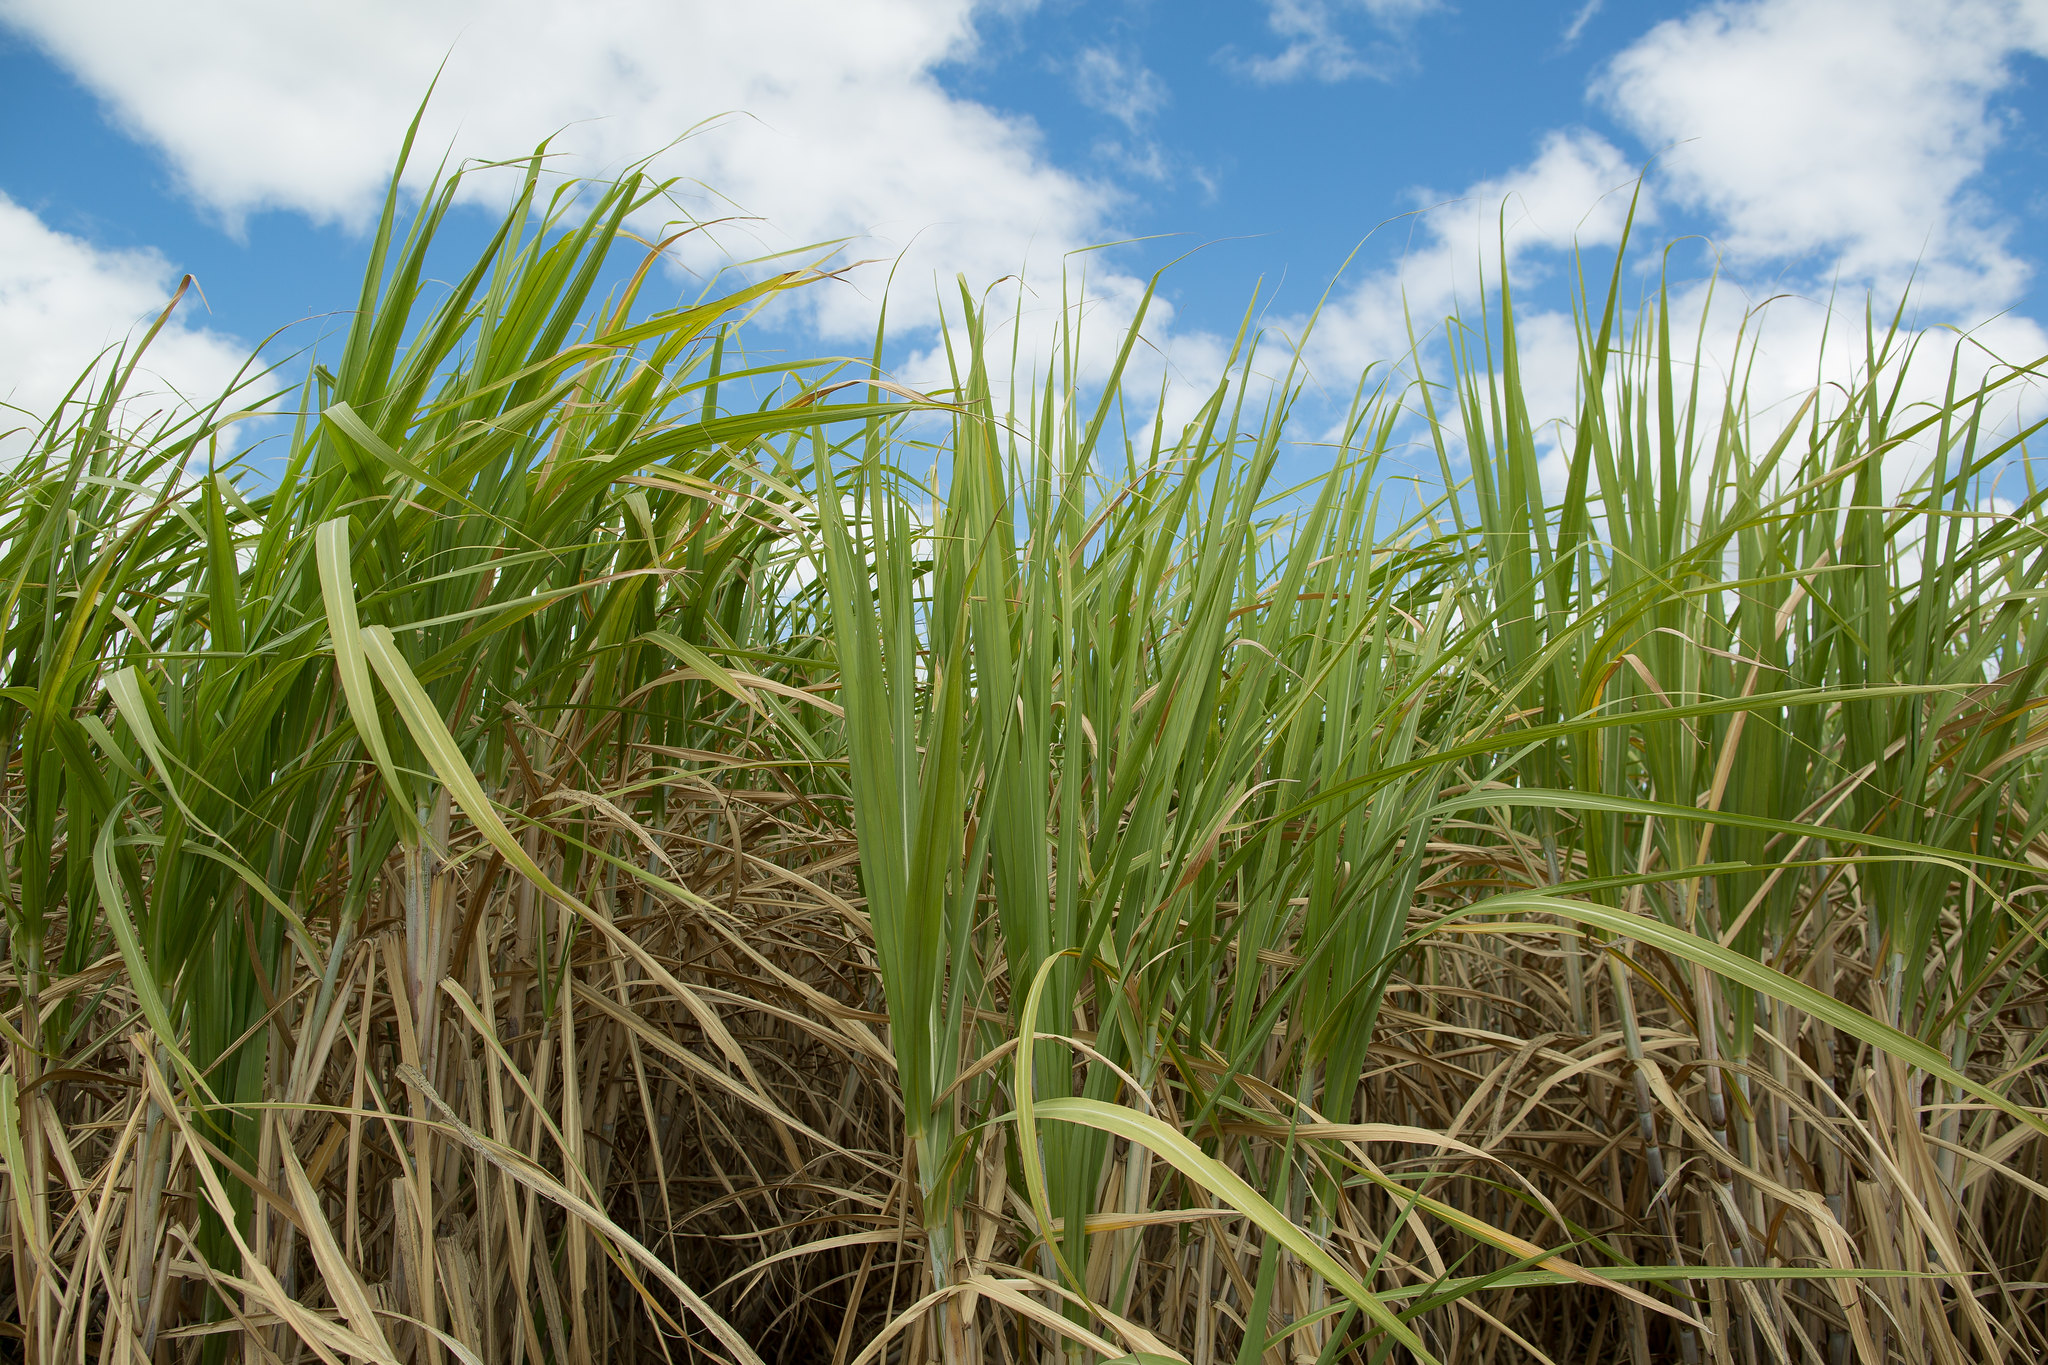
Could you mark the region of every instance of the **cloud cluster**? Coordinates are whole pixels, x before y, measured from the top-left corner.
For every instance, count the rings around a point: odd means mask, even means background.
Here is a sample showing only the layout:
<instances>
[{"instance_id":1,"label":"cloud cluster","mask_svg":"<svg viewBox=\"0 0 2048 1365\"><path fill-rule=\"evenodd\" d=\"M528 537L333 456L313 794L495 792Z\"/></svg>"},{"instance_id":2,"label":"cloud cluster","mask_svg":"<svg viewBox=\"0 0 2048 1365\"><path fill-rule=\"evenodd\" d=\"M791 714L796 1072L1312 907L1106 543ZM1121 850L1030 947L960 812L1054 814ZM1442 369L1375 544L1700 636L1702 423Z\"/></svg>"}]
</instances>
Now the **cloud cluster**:
<instances>
[{"instance_id":1,"label":"cloud cluster","mask_svg":"<svg viewBox=\"0 0 2048 1365\"><path fill-rule=\"evenodd\" d=\"M251 0L194 0L173 7L130 0L83 6L64 0L3 0L0 17L25 32L99 97L133 135L162 149L185 192L235 228L250 214L279 208L354 227L373 213L406 122L439 72L412 175L423 181L446 149L455 158L516 156L549 137L561 170L580 173L613 172L652 154L653 172L678 179L676 216L743 216L705 241L700 263L857 237L861 257L906 253L899 318L929 321L934 271L989 280L1103 238L1113 192L1049 162L1032 123L948 94L935 71L975 52L972 0L874 0L841 6L770 0L740 6L697 0L600 0L571 7L544 0L326 0L282 6ZM876 299L845 288L809 291L814 324L826 337L853 338L872 327Z\"/></svg>"},{"instance_id":2,"label":"cloud cluster","mask_svg":"<svg viewBox=\"0 0 2048 1365\"><path fill-rule=\"evenodd\" d=\"M2005 131L1991 101L2016 80L2015 57L2048 53L2048 4L2000 0L1772 0L1768 3L1712 4L1656 27L1614 59L1595 91L1652 152L1665 150L1658 181L1668 195L1717 222L1716 240L1745 268L1791 261L1896 293L1918 266L1914 292L1924 305L1943 310L1994 309L2011 300L2025 284L2026 266L2006 251L2004 226L1968 189Z\"/></svg>"},{"instance_id":3,"label":"cloud cluster","mask_svg":"<svg viewBox=\"0 0 2048 1365\"><path fill-rule=\"evenodd\" d=\"M1097 158L1130 176L1157 182L1168 181L1173 173L1173 159L1149 130L1154 116L1171 102L1168 85L1135 54L1121 53L1104 44L1084 47L1072 60L1070 71L1075 96L1082 105L1115 120L1123 129L1123 137L1099 137L1093 149Z\"/></svg>"},{"instance_id":4,"label":"cloud cluster","mask_svg":"<svg viewBox=\"0 0 2048 1365\"><path fill-rule=\"evenodd\" d=\"M1704 359L1719 376L1737 362L1737 335L1761 336L1748 391L1766 407L1848 373L1859 360L1864 300L1888 310L1910 289L1914 327L1976 329L1964 368L1969 375L2048 354L2048 332L2028 317L2004 315L2027 284L2030 267L2005 247L2008 225L1972 189L2007 126L1997 98L2016 81L2015 59L2048 51L2048 3L2043 0L1717 0L1649 31L1609 61L1595 78L1588 95L1642 141L1631 153L1589 129L1546 133L1534 158L1513 172L1476 183L1408 222L1412 245L1398 265L1343 285L1322 317L1313 350L1321 372L1338 376L1406 349L1405 307L1425 333L1448 313L1473 307L1500 255L1495 231L1505 217L1510 268L1523 285L1577 248L1611 248L1638 171L1652 154L1640 213L1666 231L1701 229L1723 256L1711 317L1705 282L1681 282L1673 297L1674 325L1704 338ZM1523 312L1525 376L1544 417L1573 411L1572 330L1568 314ZM1951 346L1946 333L1925 337L1913 391L1938 392ZM1748 309L1775 296L1764 318L1745 320Z\"/></svg>"},{"instance_id":5,"label":"cloud cluster","mask_svg":"<svg viewBox=\"0 0 2048 1365\"><path fill-rule=\"evenodd\" d=\"M179 279L174 267L153 251L104 251L77 237L49 229L36 214L0 193L0 405L0 434L0 462L18 453L36 419L46 415L79 378L82 367L104 349L137 337L170 300ZM244 346L190 322L192 307L182 308L157 336L130 386L131 399L148 411L177 405L181 394L204 402L222 392L247 358Z\"/></svg>"},{"instance_id":6,"label":"cloud cluster","mask_svg":"<svg viewBox=\"0 0 2048 1365\"><path fill-rule=\"evenodd\" d=\"M506 157L548 139L563 173L611 172L642 159L677 184L667 216L740 217L690 242L695 267L846 238L853 258L898 258L891 323L914 333L935 323L955 277L1003 281L990 312L1027 329L1028 357L1059 315L1070 251L1115 237L1120 188L1056 163L1032 122L951 94L940 75L979 54L978 19L1035 0L763 0L745 7L690 0L307 0L303 3L0 0L0 16L96 93L119 124L163 153L183 191L232 230L271 209L353 227L374 212L400 132L432 79L414 183L448 157ZM1379 230L1408 243L1395 266L1348 276L1324 308L1310 359L1334 396L1366 365L1406 353L1409 315L1423 332L1478 302L1502 249L1524 285L1564 263L1572 246L1611 247L1641 167L1653 158L1642 209L1660 233L1701 229L1725 252L1732 322L1708 321L1709 338L1731 343L1745 301L1792 291L1811 320L1772 323L1769 370L1788 393L1813 382L1828 297L1894 299L1910 277L1922 323L1978 324L2019 298L2030 270L1975 187L2014 115L2003 108L2025 54L2048 54L2048 0L1709 0L1646 32L1596 73L1588 99L1634 146L1583 126L1535 131L1527 162L1449 192L1417 193L1414 213ZM60 342L0 358L18 393L37 393L34 367L116 336L167 293L170 268L154 258L102 254L4 204L0 228L20 244L0 258L0 339L37 334ZM1379 77L1439 0L1265 0L1265 26L1280 50L1236 64L1255 81ZM1161 173L1155 120L1170 94L1135 50L1095 46L1057 58L1077 98L1117 122L1126 138L1098 162L1128 181ZM1109 259L1089 255L1083 374L1100 374L1144 286ZM1139 352L1145 380L1177 371L1198 391L1221 362L1223 345L1155 304ZM847 284L806 291L801 322L825 342L857 345L872 329L883 272L871 269ZM1538 396L1570 409L1570 317L1525 311ZM206 333L173 327L162 356L210 374L233 348ZM2008 316L1988 334L2010 349L2042 341L2037 324ZM912 381L943 376L943 351L933 346L905 368ZM1601 8L1575 5L1568 42Z\"/></svg>"},{"instance_id":7,"label":"cloud cluster","mask_svg":"<svg viewBox=\"0 0 2048 1365\"><path fill-rule=\"evenodd\" d=\"M1616 146L1596 134L1582 129L1547 133L1536 155L1521 167L1450 194L1421 193L1423 207L1376 230L1403 234L1408 244L1395 267L1367 274L1339 291L1318 320L1313 353L1325 370L1353 371L1374 360L1398 358L1408 350L1410 320L1420 334L1428 332L1448 314L1478 307L1482 291L1497 288L1501 248L1505 245L1512 278L1526 284L1548 259L1578 243L1594 248L1618 242L1634 186L1636 169Z\"/></svg>"}]
</instances>

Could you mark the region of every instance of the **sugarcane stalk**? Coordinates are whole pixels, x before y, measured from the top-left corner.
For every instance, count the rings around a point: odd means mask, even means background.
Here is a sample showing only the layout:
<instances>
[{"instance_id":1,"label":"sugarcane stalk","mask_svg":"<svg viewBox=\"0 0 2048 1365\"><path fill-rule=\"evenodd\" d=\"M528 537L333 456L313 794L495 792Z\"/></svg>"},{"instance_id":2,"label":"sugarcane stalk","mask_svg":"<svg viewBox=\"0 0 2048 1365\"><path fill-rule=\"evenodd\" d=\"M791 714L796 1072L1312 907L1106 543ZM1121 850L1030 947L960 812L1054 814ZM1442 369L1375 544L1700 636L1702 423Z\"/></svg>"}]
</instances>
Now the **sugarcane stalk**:
<instances>
[{"instance_id":1,"label":"sugarcane stalk","mask_svg":"<svg viewBox=\"0 0 2048 1365\"><path fill-rule=\"evenodd\" d=\"M1654 1103L1646 1072L1647 1065L1629 977L1619 954L1609 953L1608 964L1622 1026L1626 1051L1632 1066L1639 1129L1651 1190L1651 1199L1672 1265L1683 1265L1672 1203L1665 1188L1666 1174L1661 1146L1657 1138ZM1686 1365L1696 1365L1700 1358L1696 1322L1688 1322L1679 1328L1682 1358ZM1694 1301L1692 1281L1680 1278L1676 1289L1689 1305Z\"/></svg>"}]
</instances>

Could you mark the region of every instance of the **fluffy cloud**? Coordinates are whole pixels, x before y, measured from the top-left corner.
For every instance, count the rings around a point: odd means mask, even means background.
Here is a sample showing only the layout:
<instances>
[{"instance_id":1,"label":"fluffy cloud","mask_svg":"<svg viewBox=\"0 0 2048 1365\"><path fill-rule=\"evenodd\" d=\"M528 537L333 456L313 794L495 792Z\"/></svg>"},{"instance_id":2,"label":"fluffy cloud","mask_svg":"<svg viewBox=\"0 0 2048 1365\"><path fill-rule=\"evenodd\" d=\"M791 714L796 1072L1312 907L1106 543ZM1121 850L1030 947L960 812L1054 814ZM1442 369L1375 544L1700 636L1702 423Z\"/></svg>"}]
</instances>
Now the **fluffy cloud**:
<instances>
[{"instance_id":1,"label":"fluffy cloud","mask_svg":"<svg viewBox=\"0 0 2048 1365\"><path fill-rule=\"evenodd\" d=\"M1770 0L1766 3L1718 3L1657 26L1615 59L1596 87L1598 95L1653 151L1669 147L1658 179L1674 200L1712 216L1715 238L1739 266L1794 259L1810 268L1895 292L1915 270L1914 291L1923 304L1946 311L1991 311L2011 301L2025 283L2027 268L2005 249L2002 225L1968 190L2004 130L1990 100L2014 81L2013 57L2024 52L2048 53L2048 4L2038 0Z\"/></svg>"},{"instance_id":2,"label":"fluffy cloud","mask_svg":"<svg viewBox=\"0 0 2048 1365\"><path fill-rule=\"evenodd\" d=\"M127 1L0 0L0 15L76 75L136 137L161 149L186 192L232 226L251 213L280 208L354 226L374 210L399 133L438 69L414 171L422 179L442 155L504 157L552 136L562 171L612 171L653 153L656 173L678 178L673 216L751 216L688 241L693 265L847 238L850 257L897 257L893 325L928 329L959 271L975 282L1011 278L989 311L1027 329L1023 355L1036 355L1060 310L1068 252L1116 236L1117 190L1051 162L1032 123L950 95L936 73L977 55L976 15L1033 0L879 0L837 5L775 0L740 7L699 0L596 0L575 8L543 0L314 0L282 8L252 0L196 0L174 7ZM1340 397L1363 365L1407 352L1407 315L1426 333L1448 312L1474 306L1497 258L1502 211L1517 281L1535 283L1576 245L1611 246L1640 163L1659 151L1649 185L1660 232L1700 230L1729 254L1722 299L1734 304L1790 289L1823 300L1835 286L1859 307L1865 288L1891 297L1911 271L1924 320L1972 325L2015 299L2028 273L1971 187L2007 124L1996 102L2013 83L2015 54L2048 51L2048 0L1714 0L1651 30L1602 69L1589 94L1641 143L1630 149L1585 128L1538 133L1526 164L1447 194L1418 195L1418 211L1379 232L1409 239L1397 265L1343 280L1322 315L1312 356L1317 376ZM1383 70L1436 0L1265 0L1278 51L1247 66L1262 79L1342 79ZM1147 132L1165 87L1128 53L1090 48L1066 66L1081 99L1122 123L1137 151L1115 144L1102 164L1142 176L1165 164ZM1091 254L1083 373L1100 374L1143 283ZM1222 346L1155 305L1139 355L1150 376L1180 372L1196 386L1221 362ZM857 343L872 326L882 270L806 294L807 321L824 336ZM1536 290L1523 319L1533 338L1531 383L1570 410L1570 316L1540 312ZM1791 392L1819 374L1818 326L1773 322L1770 365ZM903 371L912 381L944 375L935 347ZM2022 346L2039 328L2008 318L2000 345ZM1600 6L1574 5L1576 33Z\"/></svg>"},{"instance_id":3,"label":"fluffy cloud","mask_svg":"<svg viewBox=\"0 0 2048 1365\"><path fill-rule=\"evenodd\" d=\"M1508 174L1479 182L1449 197L1423 191L1418 197L1428 206L1379 230L1406 233L1410 243L1395 268L1370 274L1339 289L1318 318L1310 352L1320 372L1339 383L1369 362L1399 358L1409 349L1409 321L1425 335L1448 313L1477 310L1482 290L1496 288L1503 234L1513 279L1527 285L1547 260L1577 244L1593 248L1618 242L1637 172L1618 147L1584 129L1548 133L1533 159Z\"/></svg>"},{"instance_id":4,"label":"fluffy cloud","mask_svg":"<svg viewBox=\"0 0 2048 1365\"><path fill-rule=\"evenodd\" d=\"M1946 389L1952 362L1965 389L2048 352L2048 334L2036 320L2006 312L2026 287L2032 269L2005 246L2010 225L1973 188L1988 156L2010 129L1996 98L2017 81L2016 58L2048 52L2048 0L1953 0L1936 6L1912 0L1723 0L1657 26L1611 61L1592 92L1654 151L1669 146L1654 174L1660 194L1674 208L1694 213L1723 255L1725 281L1711 316L1703 318L1704 287L1685 289L1673 303L1684 323L1703 329L1707 364L1721 371L1736 362L1736 334L1756 300L1773 298L1765 316L1747 323L1757 349L1742 357L1754 401L1786 407L1819 384L1828 396L1861 369L1864 303L1886 313L1906 299L1912 360L1902 390L1907 401L1932 401ZM2038 382L2009 386L1991 410L1995 429L2035 416L2043 395Z\"/></svg>"},{"instance_id":5,"label":"fluffy cloud","mask_svg":"<svg viewBox=\"0 0 2048 1365\"><path fill-rule=\"evenodd\" d=\"M18 453L26 437L21 429L44 417L78 378L82 367L105 348L139 336L172 296L179 278L173 267L153 251L104 251L79 238L50 229L35 214L0 193L0 405L0 440L0 461ZM132 410L137 416L178 406L187 398L203 402L221 393L248 355L239 343L186 322L196 298L187 303L154 340L129 389Z\"/></svg>"},{"instance_id":6,"label":"fluffy cloud","mask_svg":"<svg viewBox=\"0 0 2048 1365\"><path fill-rule=\"evenodd\" d=\"M102 99L125 128L163 151L187 192L233 225L250 212L285 208L355 226L373 212L404 126L439 69L413 172L422 179L448 147L456 158L514 156L552 135L563 171L614 171L652 154L655 173L679 178L677 217L743 215L756 221L719 228L695 264L854 237L858 257L906 255L891 316L915 324L935 317L932 283L960 271L979 281L1057 263L1062 252L1108 238L1112 191L1049 163L1033 124L948 95L934 69L974 53L973 0L871 0L863 4L617 0L569 6L546 0L326 0L282 6L251 0L77 5L69 0L0 0L0 16L28 34ZM880 272L868 287L808 290L814 323L828 336L853 338L872 328Z\"/></svg>"},{"instance_id":7,"label":"fluffy cloud","mask_svg":"<svg viewBox=\"0 0 2048 1365\"><path fill-rule=\"evenodd\" d=\"M1588 93L1643 142L1633 153L1590 131L1549 133L1534 159L1509 174L1477 183L1408 221L1413 244L1398 265L1340 287L1321 319L1312 349L1321 373L1336 376L1407 349L1407 313L1424 334L1447 313L1472 309L1499 255L1497 228L1505 212L1509 260L1518 285L1534 284L1572 249L1612 247L1641 157L1655 153L1643 204L1662 232L1699 231L1723 254L1711 310L1705 282L1679 282L1672 296L1674 329L1699 340L1712 385L1740 366L1762 422L1815 387L1849 381L1862 360L1862 312L1867 298L1887 312L1910 286L1916 349L1906 396L1931 399L1944 388L1958 329L1971 332L1960 363L1965 384L2048 352L2048 332L2030 318L2000 314L2021 294L2030 268L2006 248L2006 225L1972 189L2008 124L1995 99L2013 83L2017 55L2048 50L2048 0L1958 0L1942 6L1895 0L1720 0L1654 28L1607 63ZM1568 417L1575 407L1574 332L1569 313L1541 311L1562 302L1538 289L1524 291L1519 318L1531 405L1539 417ZM2001 404L2008 423L2041 393L2015 385Z\"/></svg>"}]
</instances>

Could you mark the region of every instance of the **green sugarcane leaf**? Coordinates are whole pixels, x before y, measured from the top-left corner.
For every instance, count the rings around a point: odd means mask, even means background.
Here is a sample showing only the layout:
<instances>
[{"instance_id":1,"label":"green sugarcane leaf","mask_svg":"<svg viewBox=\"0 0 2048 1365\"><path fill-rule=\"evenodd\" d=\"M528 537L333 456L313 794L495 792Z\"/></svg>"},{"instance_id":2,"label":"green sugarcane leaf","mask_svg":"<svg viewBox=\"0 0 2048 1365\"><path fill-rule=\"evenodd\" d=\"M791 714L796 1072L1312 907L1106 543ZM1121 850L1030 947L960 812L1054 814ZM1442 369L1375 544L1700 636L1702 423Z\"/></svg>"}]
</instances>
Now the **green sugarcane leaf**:
<instances>
[{"instance_id":1,"label":"green sugarcane leaf","mask_svg":"<svg viewBox=\"0 0 2048 1365\"><path fill-rule=\"evenodd\" d=\"M21 1213L35 1207L29 1180L17 1094L16 1080L12 1072L0 1073L0 1154L5 1157L16 1216L11 1221L20 1232L31 1256L40 1261L44 1250L39 1244L35 1220Z\"/></svg>"},{"instance_id":2,"label":"green sugarcane leaf","mask_svg":"<svg viewBox=\"0 0 2048 1365\"><path fill-rule=\"evenodd\" d=\"M397 452L371 429L346 401L335 403L322 413L322 419L360 448L400 475L429 489L473 512L483 512L457 490L430 471L421 468Z\"/></svg>"},{"instance_id":3,"label":"green sugarcane leaf","mask_svg":"<svg viewBox=\"0 0 2048 1365\"><path fill-rule=\"evenodd\" d=\"M704 652L672 632L656 630L645 633L638 638L654 644L675 657L706 681L765 717L766 712L752 691L743 686L730 671L708 657Z\"/></svg>"},{"instance_id":4,"label":"green sugarcane leaf","mask_svg":"<svg viewBox=\"0 0 2048 1365\"><path fill-rule=\"evenodd\" d=\"M102 824L93 851L94 882L104 920L113 935L138 1004L159 1045L172 1060L193 1091L210 1103L218 1103L216 1096L178 1043L179 1033L156 974L145 956L114 866L116 840L122 823L116 810Z\"/></svg>"},{"instance_id":5,"label":"green sugarcane leaf","mask_svg":"<svg viewBox=\"0 0 2048 1365\"><path fill-rule=\"evenodd\" d=\"M1078 1097L1041 1100L1035 1105L1037 1119L1068 1122L1102 1131L1142 1146L1259 1226L1266 1234L1300 1258L1395 1339L1426 1361L1435 1362L1417 1335L1313 1239L1246 1182L1172 1126L1139 1111L1101 1101ZM1035 1134L1022 1131L1020 1110L1020 1140L1029 1141Z\"/></svg>"},{"instance_id":6,"label":"green sugarcane leaf","mask_svg":"<svg viewBox=\"0 0 2048 1365\"><path fill-rule=\"evenodd\" d=\"M359 737L368 748L382 778L401 829L411 836L416 817L404 783L393 761L380 721L365 654L350 563L350 531L346 517L321 522L316 531L316 559L333 651L344 697Z\"/></svg>"}]
</instances>

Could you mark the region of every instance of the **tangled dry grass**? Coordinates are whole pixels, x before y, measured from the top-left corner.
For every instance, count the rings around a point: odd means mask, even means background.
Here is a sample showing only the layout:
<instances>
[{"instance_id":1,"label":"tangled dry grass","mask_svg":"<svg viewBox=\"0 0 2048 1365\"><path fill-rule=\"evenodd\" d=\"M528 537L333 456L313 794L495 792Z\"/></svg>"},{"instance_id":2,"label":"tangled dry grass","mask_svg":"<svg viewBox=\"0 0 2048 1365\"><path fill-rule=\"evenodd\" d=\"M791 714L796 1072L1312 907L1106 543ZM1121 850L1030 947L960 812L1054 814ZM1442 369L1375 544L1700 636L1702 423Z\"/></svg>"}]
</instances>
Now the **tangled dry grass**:
<instances>
[{"instance_id":1,"label":"tangled dry grass","mask_svg":"<svg viewBox=\"0 0 2048 1365\"><path fill-rule=\"evenodd\" d=\"M730 1360L711 1314L767 1362L926 1359L928 1281L875 960L852 870L851 834L802 797L727 780L670 791L659 818L600 817L692 896L681 900L620 879L578 889L610 918L604 935L551 910L454 820L419 866L390 860L325 992L314 961L267 985L269 1050L256 1165L240 1167L175 1085L112 958L48 986L39 1005L77 1004L72 1051L19 1079L20 1146L10 1145L13 1277L0 1319L17 1325L16 1359L184 1359L230 1339L245 1359ZM1667 1359L1682 1353L1679 1323L1598 1285L1518 1285L1511 1255L1407 1216L1426 1197L1546 1249L1576 1244L1647 1265L1808 1267L1897 1276L1757 1282L1695 1273L1703 1359L2025 1360L2048 1348L2044 1147L2023 1129L1949 1139L1899 1064L1788 1010L1771 1021L1759 1062L1729 1077L1750 1163L1709 1127L1703 1052L1684 1008L1692 973L1653 950L1618 948L1581 1034L1560 987L1560 936L1540 924L1430 924L1430 911L1527 878L1533 849L1477 832L1432 848L1419 950L1390 983L1355 1124L1292 1125L1295 1138L1334 1141L1412 1194L1369 1187L1346 1200L1332 1240L1419 1296L1479 1276L1450 1309L1422 1318L1439 1359L1466 1361ZM1126 1345L1173 1344L1190 1360L1236 1359L1264 1248L1254 1228L1157 1169L1135 1224ZM979 1361L1049 1359L1068 1324L1019 1300L1043 1287L1027 1267L1032 1225L995 1144L960 1214L967 1280L989 1288L964 1314ZM1982 1031L1970 1070L1986 1080L2024 1071L2041 1039L2042 982L2028 975ZM1811 979L1881 1009L1848 885L1824 941L1800 945ZM1265 1115L1217 1126L1269 1158L1290 1130L1287 1092L1254 1073L1244 1084ZM602 808L542 771L517 800L541 825ZM1312 1319L1326 1293L1296 1264L1271 1286L1276 1323ZM198 1248L203 1209L235 1212L243 1259L231 1272ZM1646 1069L1631 1068L1613 983L1634 989ZM1636 1120L1635 1075L1648 1079L1653 1139ZM406 918L412 876L424 877L424 920ZM710 1310L699 1318L639 1248ZM1955 1152L1976 1157L1952 1197ZM254 1192L252 1212L235 1210L230 1187Z\"/></svg>"}]
</instances>

